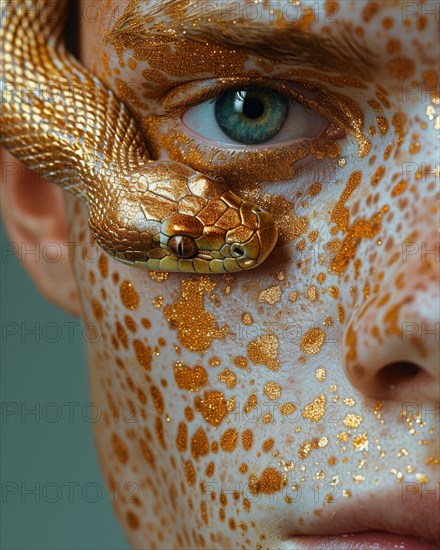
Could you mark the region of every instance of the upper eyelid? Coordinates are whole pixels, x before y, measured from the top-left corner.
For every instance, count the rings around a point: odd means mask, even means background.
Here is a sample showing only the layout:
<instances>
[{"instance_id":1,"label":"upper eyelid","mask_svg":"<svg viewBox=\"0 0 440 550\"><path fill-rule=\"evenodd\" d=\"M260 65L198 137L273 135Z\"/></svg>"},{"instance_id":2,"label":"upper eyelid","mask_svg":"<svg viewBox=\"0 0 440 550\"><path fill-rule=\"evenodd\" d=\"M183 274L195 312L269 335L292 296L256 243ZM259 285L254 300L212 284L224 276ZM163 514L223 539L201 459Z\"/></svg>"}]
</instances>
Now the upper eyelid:
<instances>
[{"instance_id":1,"label":"upper eyelid","mask_svg":"<svg viewBox=\"0 0 440 550\"><path fill-rule=\"evenodd\" d=\"M208 100L212 99L220 94L233 89L255 86L267 88L280 92L284 92L288 96L292 96L292 90L287 90L287 82L284 80L271 78L242 76L244 77L229 77L188 82L172 89L163 96L161 101L163 109L167 112L171 112L190 107Z\"/></svg>"}]
</instances>

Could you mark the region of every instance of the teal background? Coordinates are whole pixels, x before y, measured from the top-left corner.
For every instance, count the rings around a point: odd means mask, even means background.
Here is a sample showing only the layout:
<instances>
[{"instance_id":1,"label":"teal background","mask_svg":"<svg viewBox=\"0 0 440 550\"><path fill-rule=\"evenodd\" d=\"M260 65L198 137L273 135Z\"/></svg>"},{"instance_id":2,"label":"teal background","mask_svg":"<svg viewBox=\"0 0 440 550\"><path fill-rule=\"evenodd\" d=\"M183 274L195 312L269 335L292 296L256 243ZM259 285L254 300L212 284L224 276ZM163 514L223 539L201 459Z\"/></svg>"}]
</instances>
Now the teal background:
<instances>
[{"instance_id":1,"label":"teal background","mask_svg":"<svg viewBox=\"0 0 440 550\"><path fill-rule=\"evenodd\" d=\"M0 392L2 405L0 478L2 491L0 548L7 550L44 550L85 549L126 550L129 546L114 515L97 462L92 435L92 422L87 418L96 412L89 407L88 384L85 345L80 321L67 315L46 301L38 292L18 260L6 252L8 239L1 225L0 302L1 351L0 356ZM36 496L25 491L37 487L39 503ZM36 414L25 413L32 409L37 410ZM36 327L39 337L31 333Z\"/></svg>"}]
</instances>

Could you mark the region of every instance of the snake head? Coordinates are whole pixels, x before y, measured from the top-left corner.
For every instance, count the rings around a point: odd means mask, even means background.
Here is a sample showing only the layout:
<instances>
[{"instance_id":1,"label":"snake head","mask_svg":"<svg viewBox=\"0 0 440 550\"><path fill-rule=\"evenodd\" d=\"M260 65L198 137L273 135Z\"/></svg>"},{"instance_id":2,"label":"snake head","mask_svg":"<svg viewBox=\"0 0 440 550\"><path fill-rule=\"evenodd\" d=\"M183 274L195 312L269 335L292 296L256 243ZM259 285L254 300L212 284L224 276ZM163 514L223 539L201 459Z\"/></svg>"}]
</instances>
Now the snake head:
<instances>
[{"instance_id":1,"label":"snake head","mask_svg":"<svg viewBox=\"0 0 440 550\"><path fill-rule=\"evenodd\" d=\"M138 176L118 194L119 203L112 206L105 215L101 210L100 221L92 223L99 231L96 239L110 254L120 261L133 265L146 267L151 270L170 272L219 273L235 272L256 267L265 261L277 242L278 230L270 214L259 207L245 201L225 187L222 182L203 175L183 165L170 161L157 161L148 165L149 170ZM99 236L106 235L105 242Z\"/></svg>"},{"instance_id":2,"label":"snake head","mask_svg":"<svg viewBox=\"0 0 440 550\"><path fill-rule=\"evenodd\" d=\"M161 225L160 242L164 256L157 261L159 270L204 273L217 273L236 272L258 266L267 258L277 242L278 232L271 215L261 208L243 200L234 193L228 190L218 181L196 173L187 179L187 186L190 193L180 198L177 211L164 220Z\"/></svg>"}]
</instances>

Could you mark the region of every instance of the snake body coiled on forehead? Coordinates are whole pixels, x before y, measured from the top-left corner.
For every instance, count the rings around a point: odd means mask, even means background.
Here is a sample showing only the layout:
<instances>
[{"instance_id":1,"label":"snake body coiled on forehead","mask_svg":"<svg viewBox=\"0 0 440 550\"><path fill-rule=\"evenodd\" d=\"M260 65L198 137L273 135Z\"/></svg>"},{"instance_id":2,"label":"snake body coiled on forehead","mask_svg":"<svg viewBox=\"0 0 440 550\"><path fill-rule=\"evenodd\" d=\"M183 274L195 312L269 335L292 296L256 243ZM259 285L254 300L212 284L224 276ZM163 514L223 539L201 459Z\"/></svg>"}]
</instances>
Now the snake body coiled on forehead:
<instances>
[{"instance_id":1,"label":"snake body coiled on forehead","mask_svg":"<svg viewBox=\"0 0 440 550\"><path fill-rule=\"evenodd\" d=\"M255 267L265 260L276 244L277 228L269 214L232 193L224 183L176 162L150 159L144 138L129 111L116 95L66 51L63 42L63 32L68 0L10 0L2 3L0 89L2 97L0 143L28 167L85 202L89 210L89 224L93 237L104 250L119 261L153 270L204 273L234 272Z\"/></svg>"}]
</instances>

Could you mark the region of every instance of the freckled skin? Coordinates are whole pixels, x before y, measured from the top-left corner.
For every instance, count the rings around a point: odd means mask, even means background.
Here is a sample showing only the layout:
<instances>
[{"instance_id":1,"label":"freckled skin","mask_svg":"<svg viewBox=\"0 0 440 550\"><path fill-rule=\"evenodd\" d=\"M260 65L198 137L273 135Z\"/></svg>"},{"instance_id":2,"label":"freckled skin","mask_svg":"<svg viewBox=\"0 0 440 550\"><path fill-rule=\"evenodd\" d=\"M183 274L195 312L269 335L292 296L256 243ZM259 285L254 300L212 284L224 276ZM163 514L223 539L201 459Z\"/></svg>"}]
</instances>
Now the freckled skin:
<instances>
[{"instance_id":1,"label":"freckled skin","mask_svg":"<svg viewBox=\"0 0 440 550\"><path fill-rule=\"evenodd\" d=\"M103 337L89 344L92 398L107 411L94 429L102 469L112 495L119 491L114 508L134 548L283 548L285 537L306 534L318 535L372 528L410 534L439 542L440 535L433 511L438 513L438 502L408 497L409 506L403 506L402 489L425 480L431 490L439 479L439 426L432 417L422 418L414 414L423 402L431 410L439 399L438 353L434 335L421 333L422 322L429 331L438 323L438 267L434 254L438 217L435 175L437 101L428 93L420 95L420 86L434 91L436 43L435 17L402 19L401 3L346 2L332 18L348 23L375 54L376 70L356 74L362 87L332 83L340 74L319 69L309 80L354 100L363 117L364 137L371 143L367 154L359 158L361 136L352 135L338 140L340 153L335 157L314 155L289 181L245 183L242 196L259 197L283 230L280 246L261 268L240 274L199 278L181 274L157 275L124 266L108 258L92 264L79 255L74 264L86 322L100 323ZM146 62L127 57L123 67L113 51L97 47L106 24L83 21L83 62L115 90L125 81L125 100L140 122L161 109L159 100L139 98ZM66 203L71 217L71 240L88 243L87 210L69 197ZM302 2L305 26L318 33L334 30L335 23L309 17L318 2ZM159 149L172 121L157 126L153 144L164 157L173 155L174 148ZM338 531L328 519L335 511L346 526ZM296 68L282 64L269 73L271 77ZM264 70L268 63L248 54L249 61ZM172 313L184 308L185 326ZM231 175L227 182L234 191L240 186ZM403 361L419 366L415 377ZM189 287L195 298L191 302L184 294ZM105 11L110 14L114 2L106 3ZM301 537L294 542L301 549Z\"/></svg>"}]
</instances>

